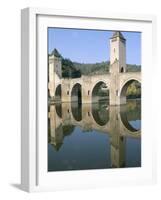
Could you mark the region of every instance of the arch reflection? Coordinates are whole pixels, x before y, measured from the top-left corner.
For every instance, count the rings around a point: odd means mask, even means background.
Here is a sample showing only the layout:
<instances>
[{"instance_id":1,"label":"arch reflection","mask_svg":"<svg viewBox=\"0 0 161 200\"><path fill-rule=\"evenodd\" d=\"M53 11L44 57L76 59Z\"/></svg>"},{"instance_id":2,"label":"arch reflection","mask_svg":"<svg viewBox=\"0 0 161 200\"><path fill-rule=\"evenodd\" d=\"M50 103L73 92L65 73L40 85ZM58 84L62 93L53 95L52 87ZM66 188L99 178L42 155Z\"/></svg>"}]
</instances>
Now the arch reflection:
<instances>
[{"instance_id":1,"label":"arch reflection","mask_svg":"<svg viewBox=\"0 0 161 200\"><path fill-rule=\"evenodd\" d=\"M109 120L109 112L107 104L107 102L103 101L105 102L93 103L92 106L92 115L95 121L98 125L103 126L107 124Z\"/></svg>"},{"instance_id":2,"label":"arch reflection","mask_svg":"<svg viewBox=\"0 0 161 200\"><path fill-rule=\"evenodd\" d=\"M72 102L71 105L71 110L73 117L76 121L81 121L82 119L82 105L77 103L78 102Z\"/></svg>"},{"instance_id":3,"label":"arch reflection","mask_svg":"<svg viewBox=\"0 0 161 200\"><path fill-rule=\"evenodd\" d=\"M55 159L54 163L62 161L54 169L51 159L49 159L49 171L56 170L54 171L73 169L90 169L124 167L135 167L140 166L141 160L140 156L141 152L140 134L141 134L139 125L133 126L133 121L141 121L141 107L139 101L128 101L127 106L108 106L106 102L90 104L80 105L72 103L62 103L62 107L60 110L60 105L49 105L49 132L48 142L54 149L49 153L53 159ZM98 153L101 150L105 156ZM80 159L82 159L81 164L79 164Z\"/></svg>"},{"instance_id":4,"label":"arch reflection","mask_svg":"<svg viewBox=\"0 0 161 200\"><path fill-rule=\"evenodd\" d=\"M124 125L128 130L132 132L136 132L140 130L141 128L141 122L140 124L141 118L141 105L139 101L135 101L131 100L131 101L129 100L127 105L121 106L120 109L120 114L121 120Z\"/></svg>"},{"instance_id":5,"label":"arch reflection","mask_svg":"<svg viewBox=\"0 0 161 200\"><path fill-rule=\"evenodd\" d=\"M55 109L57 114L61 119L62 117L62 104L60 103L56 103L55 105Z\"/></svg>"}]
</instances>

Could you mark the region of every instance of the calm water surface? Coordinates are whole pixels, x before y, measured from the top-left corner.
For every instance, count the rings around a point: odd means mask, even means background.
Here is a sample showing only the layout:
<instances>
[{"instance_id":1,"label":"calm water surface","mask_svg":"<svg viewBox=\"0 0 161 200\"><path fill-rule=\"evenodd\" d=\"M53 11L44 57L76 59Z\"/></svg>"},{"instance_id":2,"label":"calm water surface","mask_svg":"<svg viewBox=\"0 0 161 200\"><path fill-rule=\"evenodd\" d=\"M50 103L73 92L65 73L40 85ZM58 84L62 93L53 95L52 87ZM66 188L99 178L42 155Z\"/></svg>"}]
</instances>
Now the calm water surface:
<instances>
[{"instance_id":1,"label":"calm water surface","mask_svg":"<svg viewBox=\"0 0 161 200\"><path fill-rule=\"evenodd\" d=\"M65 103L53 105L49 105L48 132L48 171L58 171L73 170L94 169L115 168L128 167L141 167L141 104L140 100L129 100L125 106L108 106L106 102L95 103L91 104Z\"/></svg>"}]
</instances>

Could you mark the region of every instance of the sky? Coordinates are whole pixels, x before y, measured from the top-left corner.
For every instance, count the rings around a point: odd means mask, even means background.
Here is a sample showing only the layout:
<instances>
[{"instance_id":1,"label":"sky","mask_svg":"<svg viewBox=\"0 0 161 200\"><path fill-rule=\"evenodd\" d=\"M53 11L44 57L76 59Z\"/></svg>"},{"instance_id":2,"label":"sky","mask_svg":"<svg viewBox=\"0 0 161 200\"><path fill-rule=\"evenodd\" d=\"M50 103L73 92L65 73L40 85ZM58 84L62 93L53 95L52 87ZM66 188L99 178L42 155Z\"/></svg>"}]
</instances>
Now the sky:
<instances>
[{"instance_id":1,"label":"sky","mask_svg":"<svg viewBox=\"0 0 161 200\"><path fill-rule=\"evenodd\" d=\"M95 30L74 29L56 28L48 28L48 54L49 52L50 54L55 47L64 58L68 58L73 61L83 63L93 63L105 61L109 61L110 54L110 45L109 40L113 33L113 31ZM129 64L134 64L141 65L141 33L137 32L125 32L121 31L126 40L126 63Z\"/></svg>"}]
</instances>

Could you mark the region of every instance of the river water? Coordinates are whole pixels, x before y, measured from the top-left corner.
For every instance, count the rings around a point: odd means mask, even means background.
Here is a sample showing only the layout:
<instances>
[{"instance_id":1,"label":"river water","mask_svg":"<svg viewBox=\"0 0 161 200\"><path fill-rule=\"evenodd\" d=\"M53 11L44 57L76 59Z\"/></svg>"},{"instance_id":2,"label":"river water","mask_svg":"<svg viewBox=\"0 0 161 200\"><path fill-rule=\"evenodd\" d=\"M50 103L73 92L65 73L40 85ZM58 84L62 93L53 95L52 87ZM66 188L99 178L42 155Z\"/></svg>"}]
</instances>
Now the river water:
<instances>
[{"instance_id":1,"label":"river water","mask_svg":"<svg viewBox=\"0 0 161 200\"><path fill-rule=\"evenodd\" d=\"M126 105L120 106L109 106L107 101L89 104L67 103L62 103L54 105L49 105L48 110L49 114L48 123L48 171L61 171L72 170L95 169L117 168L134 167L141 167L141 100L128 100Z\"/></svg>"}]
</instances>

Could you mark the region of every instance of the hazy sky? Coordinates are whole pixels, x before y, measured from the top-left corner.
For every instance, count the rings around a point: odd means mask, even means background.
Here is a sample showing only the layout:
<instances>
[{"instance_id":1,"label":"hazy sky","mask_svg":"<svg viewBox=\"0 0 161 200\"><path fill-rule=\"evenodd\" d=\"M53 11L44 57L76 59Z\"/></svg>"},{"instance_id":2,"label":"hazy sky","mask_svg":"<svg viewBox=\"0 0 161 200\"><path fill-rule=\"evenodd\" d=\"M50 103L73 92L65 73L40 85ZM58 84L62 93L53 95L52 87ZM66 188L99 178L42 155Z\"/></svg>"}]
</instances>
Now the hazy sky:
<instances>
[{"instance_id":1,"label":"hazy sky","mask_svg":"<svg viewBox=\"0 0 161 200\"><path fill-rule=\"evenodd\" d=\"M55 48L57 49L64 58L68 58L74 61L85 63L92 63L104 61L108 61L109 59L110 48L109 39L112 36L113 32L111 31L86 30L78 29L74 29L52 28L48 28L48 48L49 54ZM135 32L122 32L122 33L126 39L126 60L127 64L136 64L140 65L141 63L141 33Z\"/></svg>"}]
</instances>

